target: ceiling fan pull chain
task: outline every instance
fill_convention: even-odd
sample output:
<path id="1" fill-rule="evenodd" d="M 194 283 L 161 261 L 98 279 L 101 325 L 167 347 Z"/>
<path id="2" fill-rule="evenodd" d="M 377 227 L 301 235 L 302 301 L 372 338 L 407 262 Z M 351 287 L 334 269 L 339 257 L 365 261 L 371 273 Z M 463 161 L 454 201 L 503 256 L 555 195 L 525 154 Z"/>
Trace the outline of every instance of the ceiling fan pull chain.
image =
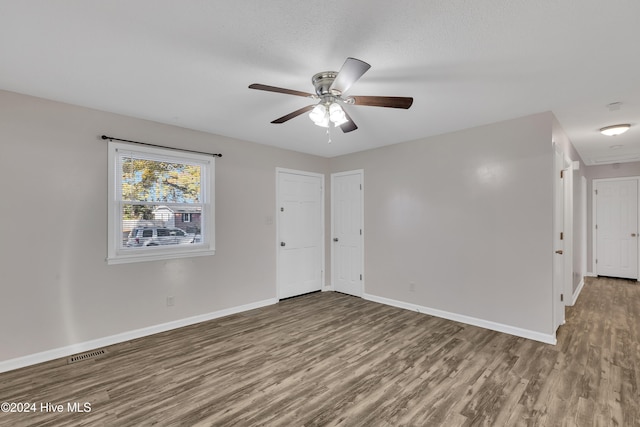
<path id="1" fill-rule="evenodd" d="M 331 126 L 327 127 L 326 133 L 328 137 L 328 144 L 331 144 L 332 140 L 331 139 L 330 131 L 330 127 Z"/>

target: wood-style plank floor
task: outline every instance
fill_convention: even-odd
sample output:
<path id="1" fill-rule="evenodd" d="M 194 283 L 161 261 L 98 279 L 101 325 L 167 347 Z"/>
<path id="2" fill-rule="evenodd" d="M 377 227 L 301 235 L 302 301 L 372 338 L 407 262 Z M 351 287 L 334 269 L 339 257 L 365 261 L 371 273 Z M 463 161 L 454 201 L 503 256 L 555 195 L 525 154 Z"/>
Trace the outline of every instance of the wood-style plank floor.
<path id="1" fill-rule="evenodd" d="M 600 278 L 589 278 L 576 305 L 567 309 L 566 324 L 559 329 L 558 345 L 552 346 L 335 293 L 316 293 L 284 301 L 279 304 L 112 346 L 106 357 L 67 365 L 65 360 L 59 360 L 0 374 L 0 401 L 64 404 L 64 412 L 0 413 L 1 426 L 178 426 L 470 426 L 640 426 L 640 286 L 637 282 Z M 67 402 L 91 403 L 90 412 L 69 413 Z"/>

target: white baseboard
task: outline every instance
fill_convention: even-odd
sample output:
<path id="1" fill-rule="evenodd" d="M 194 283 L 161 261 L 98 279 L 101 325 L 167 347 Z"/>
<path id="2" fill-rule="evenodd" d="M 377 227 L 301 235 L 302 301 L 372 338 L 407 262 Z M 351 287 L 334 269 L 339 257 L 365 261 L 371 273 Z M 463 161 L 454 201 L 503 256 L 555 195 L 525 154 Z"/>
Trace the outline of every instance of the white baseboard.
<path id="1" fill-rule="evenodd" d="M 554 345 L 557 343 L 555 334 L 547 334 L 498 323 L 486 320 L 449 312 L 427 307 L 368 294 L 364 294 L 362 298 L 375 302 L 409 310 L 471 325 L 537 341 Z"/>
<path id="2" fill-rule="evenodd" d="M 571 306 L 575 305 L 576 302 L 581 291 L 584 286 L 585 282 L 584 277 L 583 277 L 575 291 L 574 291 L 571 302 Z"/>
<path id="3" fill-rule="evenodd" d="M 175 329 L 234 314 L 278 303 L 278 298 L 274 298 L 265 300 L 195 316 L 148 327 L 134 330 L 110 336 L 67 346 L 33 354 L 0 362 L 0 373 L 5 372 L 40 363 L 45 362 L 98 348 L 112 345 L 143 337 L 170 330 Z"/>
<path id="4" fill-rule="evenodd" d="M 587 272 L 585 275 L 585 277 L 597 277 L 597 274 L 596 274 L 592 272 Z"/>

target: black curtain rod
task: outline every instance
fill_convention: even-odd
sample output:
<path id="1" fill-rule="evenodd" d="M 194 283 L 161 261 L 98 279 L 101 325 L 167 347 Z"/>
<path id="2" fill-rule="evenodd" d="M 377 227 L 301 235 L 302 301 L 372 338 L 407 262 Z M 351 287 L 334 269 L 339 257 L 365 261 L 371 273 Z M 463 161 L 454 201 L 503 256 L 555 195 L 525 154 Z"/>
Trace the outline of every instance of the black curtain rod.
<path id="1" fill-rule="evenodd" d="M 104 135 L 102 135 L 100 139 L 107 140 L 118 141 L 139 144 L 158 148 L 162 148 L 194 153 L 208 155 L 216 157 L 222 157 L 222 154 L 210 153 L 192 150 L 170 147 L 147 143 L 135 141 L 116 138 Z"/>

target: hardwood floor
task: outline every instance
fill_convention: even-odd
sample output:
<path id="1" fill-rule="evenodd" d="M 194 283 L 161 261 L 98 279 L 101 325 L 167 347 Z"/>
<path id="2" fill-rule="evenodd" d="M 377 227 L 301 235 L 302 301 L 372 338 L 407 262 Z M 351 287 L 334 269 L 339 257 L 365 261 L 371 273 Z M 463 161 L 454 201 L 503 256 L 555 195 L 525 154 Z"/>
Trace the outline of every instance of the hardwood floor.
<path id="1" fill-rule="evenodd" d="M 0 426 L 129 426 L 152 425 L 243 426 L 470 426 L 640 426 L 640 286 L 637 282 L 600 278 L 588 278 L 577 304 L 567 309 L 566 324 L 560 328 L 556 347 L 335 293 L 318 293 L 283 301 L 279 304 L 112 346 L 105 357 L 67 365 L 65 359 L 0 374 L 0 402 L 36 402 L 36 413 L 0 413 Z M 90 403 L 90 412 L 71 413 L 67 403 Z M 61 413 L 40 410 L 47 403 L 64 405 Z"/>

